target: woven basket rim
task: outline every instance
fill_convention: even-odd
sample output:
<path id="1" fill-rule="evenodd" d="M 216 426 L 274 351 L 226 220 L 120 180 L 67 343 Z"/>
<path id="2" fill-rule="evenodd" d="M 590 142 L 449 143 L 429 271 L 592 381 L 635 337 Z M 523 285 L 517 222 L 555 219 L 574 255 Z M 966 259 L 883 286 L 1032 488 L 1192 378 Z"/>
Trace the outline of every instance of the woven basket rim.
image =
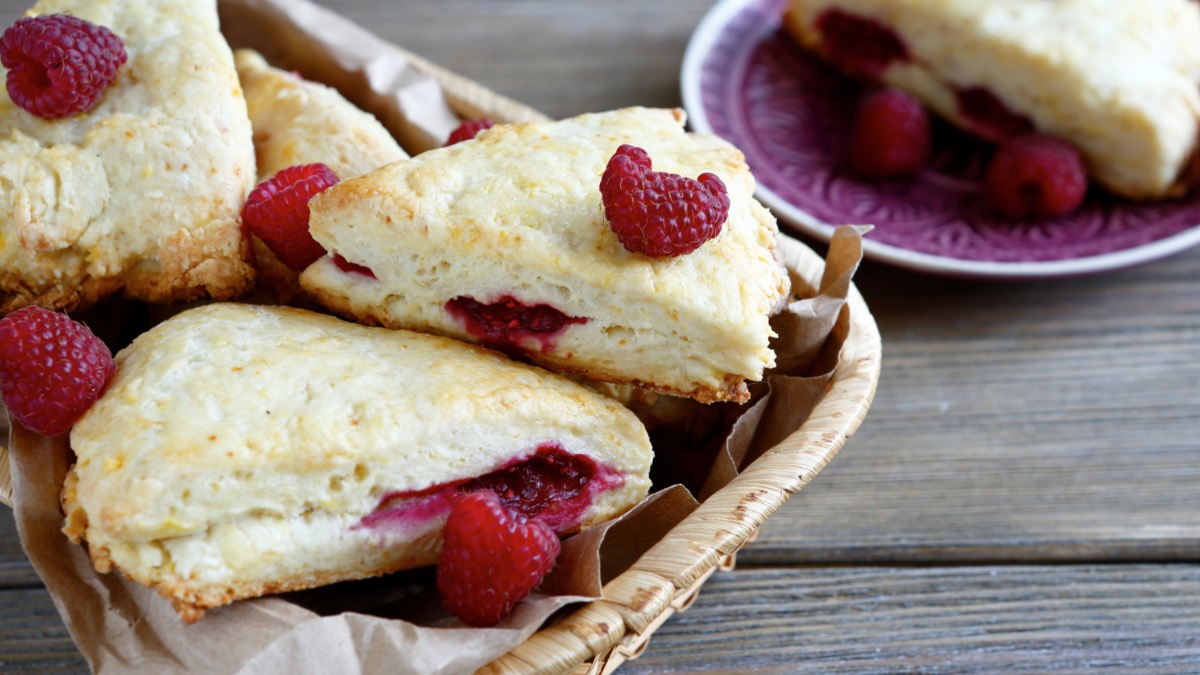
<path id="1" fill-rule="evenodd" d="M 493 673 L 534 673 L 541 675 L 570 672 L 609 673 L 626 660 L 638 656 L 655 630 L 671 615 L 689 605 L 709 576 L 720 566 L 732 567 L 733 555 L 757 534 L 757 528 L 795 493 L 814 478 L 860 426 L 874 398 L 881 367 L 882 343 L 876 323 L 858 289 L 852 283 L 847 298 L 849 328 L 842 354 L 828 389 L 801 427 L 755 461 L 726 486 L 714 493 L 626 571 L 605 585 L 603 598 L 585 605 L 553 625 L 540 630 L 523 643 L 479 672 Z M 780 235 L 780 248 L 792 272 L 814 289 L 819 283 L 825 262 L 805 245 L 786 235 Z"/>

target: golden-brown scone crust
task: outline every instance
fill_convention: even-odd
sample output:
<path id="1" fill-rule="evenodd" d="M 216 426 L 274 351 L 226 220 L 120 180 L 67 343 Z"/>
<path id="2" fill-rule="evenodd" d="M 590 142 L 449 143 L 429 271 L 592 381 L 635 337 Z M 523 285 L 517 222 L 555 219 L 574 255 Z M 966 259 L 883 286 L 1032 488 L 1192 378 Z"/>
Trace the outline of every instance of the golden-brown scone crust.
<path id="1" fill-rule="evenodd" d="M 41 0 L 28 14 L 69 13 L 109 28 L 123 40 L 129 57 L 95 108 L 78 116 L 44 121 L 15 106 L 5 91 L 0 91 L 0 312 L 31 304 L 70 309 L 85 306 L 119 291 L 130 297 L 153 302 L 238 296 L 253 284 L 248 241 L 241 235 L 240 208 L 254 180 L 254 161 L 249 122 L 230 51 L 219 31 L 214 0 L 148 0 L 130 3 L 117 0 Z"/>
<path id="2" fill-rule="evenodd" d="M 983 87 L 1012 111 L 1030 119 L 1037 131 L 1067 139 L 1080 150 L 1090 176 L 1116 194 L 1137 199 L 1157 199 L 1181 195 L 1196 184 L 1200 117 L 1200 5 L 1188 0 L 823 0 L 792 0 L 783 21 L 784 28 L 802 45 L 822 55 L 824 39 L 815 24 L 826 11 L 837 10 L 883 24 L 900 37 L 911 55 L 909 60 L 890 65 L 879 79 L 908 91 L 945 118 L 971 131 L 973 124 L 960 113 L 956 90 Z"/>
<path id="3" fill-rule="evenodd" d="M 246 49 L 238 49 L 234 55 L 238 76 L 245 94 L 253 135 L 259 182 L 288 167 L 322 162 L 341 179 L 357 176 L 390 163 L 408 158 L 407 154 L 375 117 L 357 108 L 332 87 L 303 79 L 298 74 L 271 67 L 259 53 Z M 298 273 L 284 266 L 258 238 L 252 236 L 260 282 L 272 291 L 277 298 L 287 303 L 299 293 Z"/>
<path id="4" fill-rule="evenodd" d="M 547 442 L 592 459 L 620 480 L 594 480 L 590 505 L 559 531 L 570 531 L 611 518 L 636 504 L 648 491 L 651 450 L 644 426 L 620 404 L 563 378 L 484 349 L 442 337 L 363 326 L 299 309 L 214 303 L 184 312 L 153 328 L 116 356 L 117 370 L 108 390 L 70 433 L 76 459 L 63 494 L 68 536 L 86 542 L 97 570 L 120 569 L 128 578 L 158 589 L 189 620 L 233 599 L 369 576 L 435 562 L 445 513 L 375 525 L 363 520 L 391 493 L 411 494 L 486 474 L 529 456 Z"/>
<path id="5" fill-rule="evenodd" d="M 427 331 L 475 341 L 461 320 L 446 310 L 446 302 L 464 295 L 486 304 L 509 296 L 528 306 L 544 304 L 587 323 L 574 323 L 545 344 L 521 344 L 523 357 L 549 368 L 605 381 L 627 383 L 707 401 L 748 399 L 747 381 L 756 381 L 774 363 L 769 316 L 788 292 L 789 280 L 775 253 L 777 227 L 774 219 L 753 197 L 755 182 L 740 151 L 715 136 L 685 133 L 683 111 L 633 108 L 551 122 L 499 125 L 466 142 L 427 152 L 332 187 L 311 201 L 310 231 L 327 250 L 371 269 L 376 278 L 341 271 L 328 255 L 310 266 L 300 278 L 305 289 L 326 306 L 364 323 Z M 696 177 L 705 171 L 717 174 L 727 187 L 732 207 L 721 234 L 690 254 L 659 260 L 624 249 L 605 218 L 598 183 L 610 156 L 625 142 L 647 149 L 656 170 Z"/>

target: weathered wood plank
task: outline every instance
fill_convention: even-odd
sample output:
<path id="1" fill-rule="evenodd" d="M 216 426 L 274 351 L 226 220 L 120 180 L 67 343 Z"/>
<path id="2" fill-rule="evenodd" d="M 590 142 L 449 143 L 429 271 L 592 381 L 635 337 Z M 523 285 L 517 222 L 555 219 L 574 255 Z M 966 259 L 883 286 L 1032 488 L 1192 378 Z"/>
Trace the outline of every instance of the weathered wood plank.
<path id="1" fill-rule="evenodd" d="M 777 673 L 1013 672 L 1065 673 L 1099 669 L 1146 672 L 1192 672 L 1200 665 L 1200 565 L 1168 565 L 779 569 L 745 570 L 714 575 L 691 608 L 675 616 L 655 633 L 646 652 L 619 671 L 631 674 L 677 672 Z M 0 591 L 0 670 L 84 670 L 46 594 L 41 589 Z"/>
<path id="2" fill-rule="evenodd" d="M 865 265 L 858 282 L 881 328 L 884 345 L 883 369 L 877 396 L 864 425 L 824 473 L 767 522 L 756 545 L 743 554 L 742 562 L 755 564 L 884 561 L 1200 559 L 1200 458 L 1200 297 L 1193 290 L 1200 267 L 1200 251 L 1192 251 L 1157 264 L 1100 277 L 1013 285 L 948 281 Z"/>
<path id="3" fill-rule="evenodd" d="M 0 589 L 36 585 L 40 583 L 22 549 L 17 535 L 12 512 L 9 508 L 0 505 Z"/>
<path id="4" fill-rule="evenodd" d="M 1194 672 L 1200 668 L 1200 565 L 1139 566 L 871 568 L 760 570 L 716 574 L 703 589 L 695 605 L 657 630 L 643 656 L 622 668 L 622 673 L 711 672 L 736 673 L 871 673 L 922 672 L 1063 673 L 1105 669 L 1145 672 Z"/>
<path id="5" fill-rule="evenodd" d="M 589 1 L 552 3 L 541 0 L 510 0 L 500 3 L 478 0 L 391 3 L 372 0 L 326 1 L 322 3 L 389 39 L 506 95 L 531 105 L 554 118 L 633 105 L 680 106 L 679 69 L 688 38 L 712 3 L 707 0 L 671 0 L 649 3 L 638 0 Z"/>
<path id="6" fill-rule="evenodd" d="M 8 673 L 25 671 L 40 672 L 64 672 L 87 673 L 88 669 L 86 662 L 77 650 L 46 591 L 41 588 L 0 590 L 0 672 Z"/>

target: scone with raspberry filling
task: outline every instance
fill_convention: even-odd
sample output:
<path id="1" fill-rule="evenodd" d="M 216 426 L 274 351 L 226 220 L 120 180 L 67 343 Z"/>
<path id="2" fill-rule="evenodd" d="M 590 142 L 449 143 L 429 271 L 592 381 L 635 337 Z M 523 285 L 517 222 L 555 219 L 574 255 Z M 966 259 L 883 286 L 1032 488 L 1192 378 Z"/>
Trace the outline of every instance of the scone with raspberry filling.
<path id="1" fill-rule="evenodd" d="M 506 505 L 564 535 L 612 518 L 637 504 L 648 492 L 651 450 L 645 427 L 620 404 L 564 378 L 479 347 L 437 336 L 363 326 L 299 309 L 215 303 L 185 312 L 149 330 L 116 356 L 116 373 L 106 391 L 70 432 L 76 458 L 63 493 L 68 536 L 84 542 L 98 571 L 117 570 L 169 598 L 187 621 L 199 619 L 205 610 L 238 599 L 377 575 L 436 562 L 445 520 L 460 493 L 492 489 Z"/>
<path id="2" fill-rule="evenodd" d="M 1200 5 L 1190 0 L 960 0 L 791 0 L 783 26 L 798 42 L 852 76 L 904 88 L 944 118 L 973 133 L 997 142 L 1032 131 L 1061 138 L 1075 146 L 1083 157 L 1089 176 L 1116 194 L 1141 200 L 1181 195 L 1197 180 L 1197 145 L 1200 122 Z"/>
<path id="3" fill-rule="evenodd" d="M 328 307 L 364 322 L 437 333 L 501 348 L 549 368 L 609 382 L 627 383 L 707 401 L 748 399 L 747 381 L 757 381 L 774 362 L 769 317 L 789 293 L 789 278 L 776 256 L 777 222 L 753 197 L 755 182 L 740 152 L 717 137 L 685 133 L 682 111 L 634 108 L 550 122 L 498 125 L 469 140 L 428 152 L 331 187 L 311 200 L 311 235 L 331 254 L 314 262 L 300 277 L 304 288 Z M 691 250 L 672 250 L 665 257 L 627 249 L 630 228 L 608 220 L 600 181 L 624 145 L 637 146 L 644 157 L 626 165 L 631 171 L 650 166 L 696 195 L 721 182 L 727 211 L 718 232 Z M 691 214 L 690 196 L 651 208 Z M 638 210 L 642 193 L 630 193 L 629 210 Z M 672 187 L 663 199 L 681 192 Z M 639 180 L 628 176 L 633 191 Z"/>

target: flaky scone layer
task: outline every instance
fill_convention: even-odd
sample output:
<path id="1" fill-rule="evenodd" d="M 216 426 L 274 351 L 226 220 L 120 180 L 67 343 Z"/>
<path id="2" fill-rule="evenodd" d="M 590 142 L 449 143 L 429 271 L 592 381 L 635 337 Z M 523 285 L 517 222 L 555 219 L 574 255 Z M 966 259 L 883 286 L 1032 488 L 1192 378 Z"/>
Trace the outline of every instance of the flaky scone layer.
<path id="1" fill-rule="evenodd" d="M 551 368 L 608 381 L 632 383 L 705 401 L 746 399 L 746 381 L 757 381 L 774 362 L 769 315 L 786 295 L 790 283 L 774 252 L 778 228 L 772 216 L 753 197 L 755 183 L 740 152 L 717 137 L 685 133 L 683 111 L 632 108 L 554 122 L 499 125 L 469 141 L 422 154 L 332 187 L 311 201 L 311 233 L 329 251 L 370 269 L 376 278 L 342 271 L 329 257 L 312 264 L 300 278 L 304 288 L 331 308 L 363 322 L 476 339 L 445 304 L 462 295 L 487 304 L 510 296 L 526 306 L 548 305 L 569 316 L 583 319 L 537 345 L 520 344 L 524 357 Z M 731 208 L 722 233 L 688 255 L 658 259 L 625 250 L 605 219 L 598 183 L 610 156 L 625 142 L 647 149 L 656 170 L 695 177 L 704 172 L 716 173 L 728 188 Z"/>
<path id="2" fill-rule="evenodd" d="M 229 48 L 219 30 L 214 0 L 148 0 L 141 2 L 62 0 L 41 0 L 28 14 L 69 13 L 109 28 L 123 40 L 129 57 L 95 108 L 83 114 L 58 120 L 42 120 L 15 106 L 6 92 L 0 89 L 0 313 L 31 303 L 66 309 L 87 305 L 121 290 L 130 297 L 157 302 L 205 297 L 232 298 L 253 284 L 248 241 L 241 235 L 240 208 L 256 177 L 250 127 Z"/>
<path id="3" fill-rule="evenodd" d="M 984 87 L 1011 111 L 1027 117 L 1040 132 L 1065 138 L 1080 150 L 1091 176 L 1117 194 L 1133 198 L 1160 198 L 1182 194 L 1200 177 L 1195 166 L 1200 127 L 1200 7 L 1188 0 L 937 0 L 792 0 L 783 25 L 802 44 L 821 53 L 824 38 L 816 25 L 823 14 L 834 9 L 874 21 L 893 30 L 908 50 L 910 58 L 890 65 L 879 78 L 911 92 L 943 116 L 970 130 L 974 125 L 961 111 L 956 91 Z"/>
<path id="4" fill-rule="evenodd" d="M 646 495 L 651 454 L 645 429 L 632 414 L 617 403 L 561 377 L 483 349 L 441 337 L 362 326 L 296 309 L 217 304 L 187 311 L 155 327 L 117 355 L 117 373 L 105 394 L 74 428 L 70 440 L 78 458 L 64 493 L 68 535 L 86 540 L 97 569 L 119 568 L 127 577 L 159 589 L 187 617 L 197 618 L 204 608 L 269 591 L 309 587 L 319 582 L 362 577 L 435 562 L 444 511 L 364 522 L 391 495 L 419 495 L 435 486 L 454 485 L 526 458 L 547 442 L 597 462 L 610 476 L 572 527 L 585 527 L 625 511 Z"/>

